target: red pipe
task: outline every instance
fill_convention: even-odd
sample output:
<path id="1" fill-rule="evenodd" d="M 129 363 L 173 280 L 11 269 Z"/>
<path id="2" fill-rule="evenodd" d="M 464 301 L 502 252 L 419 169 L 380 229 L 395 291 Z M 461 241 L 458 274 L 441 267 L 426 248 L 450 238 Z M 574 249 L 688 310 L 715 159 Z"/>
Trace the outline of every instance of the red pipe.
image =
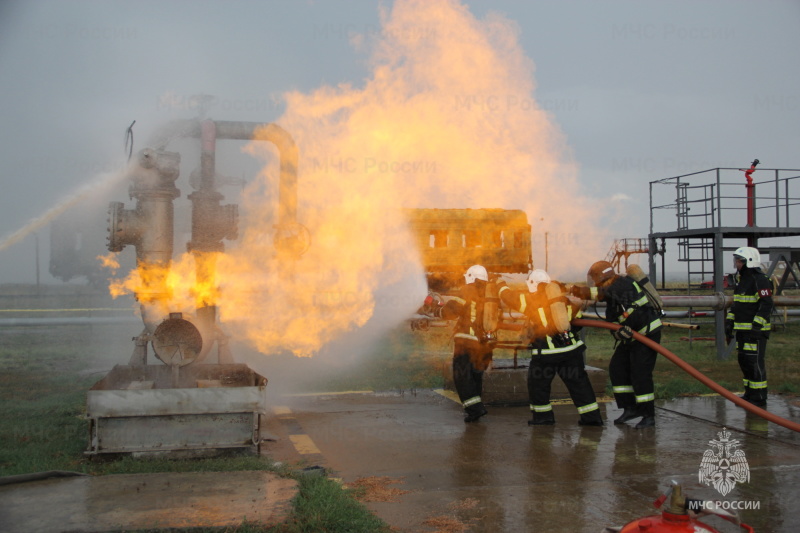
<path id="1" fill-rule="evenodd" d="M 745 171 L 747 204 L 747 227 L 754 227 L 755 223 L 755 185 L 751 176 L 755 171 L 759 161 L 757 158 L 751 163 L 751 167 Z M 757 246 L 757 239 L 751 235 L 748 239 L 748 246 L 755 247 Z"/>
<path id="2" fill-rule="evenodd" d="M 663 355 L 683 370 L 715 392 L 742 408 L 769 421 L 800 433 L 800 424 L 788 420 L 756 406 L 732 393 L 707 377 L 661 345 L 634 331 L 633 333 L 635 339 Z M 620 325 L 598 320 L 576 319 L 571 322 L 576 326 L 605 328 L 613 331 L 619 329 Z"/>

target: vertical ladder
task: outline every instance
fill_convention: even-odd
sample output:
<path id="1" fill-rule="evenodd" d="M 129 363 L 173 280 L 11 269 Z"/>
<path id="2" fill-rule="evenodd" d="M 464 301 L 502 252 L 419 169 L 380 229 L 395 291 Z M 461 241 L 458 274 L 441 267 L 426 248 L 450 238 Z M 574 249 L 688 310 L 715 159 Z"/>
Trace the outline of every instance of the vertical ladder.
<path id="1" fill-rule="evenodd" d="M 677 198 L 676 205 L 676 213 L 679 231 L 693 229 L 708 229 L 714 226 L 713 214 L 714 210 L 714 184 L 698 187 L 690 187 L 688 183 L 680 183 L 676 185 Z M 692 277 L 700 278 L 698 284 L 713 279 L 714 273 L 714 239 L 707 237 L 685 237 L 678 240 L 679 260 L 687 264 L 687 291 L 692 285 Z M 691 213 L 691 204 L 695 206 L 696 213 Z M 689 197 L 691 188 L 693 198 Z M 690 224 L 695 221 L 695 228 Z"/>

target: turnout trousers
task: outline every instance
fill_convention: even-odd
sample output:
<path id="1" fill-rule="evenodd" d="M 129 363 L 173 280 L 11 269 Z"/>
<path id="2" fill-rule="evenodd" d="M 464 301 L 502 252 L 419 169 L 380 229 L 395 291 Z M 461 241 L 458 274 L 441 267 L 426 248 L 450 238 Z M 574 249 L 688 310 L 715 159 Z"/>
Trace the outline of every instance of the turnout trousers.
<path id="1" fill-rule="evenodd" d="M 488 365 L 487 350 L 489 358 L 492 352 L 476 341 L 464 340 L 456 338 L 452 363 L 454 383 L 457 393 L 467 415 L 477 414 L 484 411 L 485 407 L 481 398 L 483 372 Z"/>
<path id="2" fill-rule="evenodd" d="M 570 396 L 580 415 L 581 423 L 603 422 L 596 401 L 596 396 L 585 368 L 584 359 L 585 346 L 581 345 L 567 352 L 552 354 L 539 354 L 537 349 L 532 350 L 532 356 L 527 379 L 527 386 L 532 414 L 534 422 L 554 421 L 554 416 L 550 399 L 552 382 L 556 374 L 560 377 L 568 389 Z"/>
<path id="3" fill-rule="evenodd" d="M 761 338 L 754 342 L 749 340 L 746 341 L 737 339 L 738 349 L 738 362 L 743 375 L 744 392 L 744 398 L 752 402 L 763 402 L 767 400 L 767 376 L 766 371 L 765 358 L 767 339 Z"/>
<path id="4" fill-rule="evenodd" d="M 611 359 L 609 366 L 609 376 L 611 381 L 616 402 L 619 408 L 639 408 L 644 417 L 655 416 L 653 371 L 658 354 L 652 349 L 637 341 L 634 340 L 618 344 Z M 647 337 L 659 344 L 661 337 L 660 329 L 647 335 Z"/>

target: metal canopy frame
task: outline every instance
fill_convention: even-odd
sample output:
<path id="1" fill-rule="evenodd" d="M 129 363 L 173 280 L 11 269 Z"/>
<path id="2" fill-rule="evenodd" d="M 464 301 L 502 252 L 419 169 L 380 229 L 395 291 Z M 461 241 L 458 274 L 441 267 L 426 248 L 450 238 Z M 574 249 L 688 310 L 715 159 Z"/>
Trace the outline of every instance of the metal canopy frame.
<path id="1" fill-rule="evenodd" d="M 707 275 L 713 276 L 713 290 L 719 293 L 723 293 L 725 252 L 732 251 L 743 244 L 734 246 L 729 243 L 733 240 L 745 240 L 749 246 L 758 247 L 758 239 L 800 237 L 800 217 L 800 169 L 758 169 L 753 175 L 752 194 L 747 186 L 744 173 L 747 169 L 719 167 L 650 182 L 650 224 L 648 254 L 649 277 L 656 284 L 658 280 L 655 257 L 661 255 L 661 288 L 665 287 L 664 271 L 667 240 L 677 240 L 679 260 L 687 266 L 687 294 L 692 290 L 693 277 L 700 276 L 701 283 Z M 727 359 L 729 352 L 724 337 L 717 335 L 716 348 L 719 359 Z M 662 215 L 666 211 L 675 211 L 675 227 L 669 231 L 655 230 L 669 225 Z M 723 331 L 726 310 L 716 310 L 715 315 L 716 331 Z M 795 254 L 797 250 L 783 246 L 784 258 Z"/>

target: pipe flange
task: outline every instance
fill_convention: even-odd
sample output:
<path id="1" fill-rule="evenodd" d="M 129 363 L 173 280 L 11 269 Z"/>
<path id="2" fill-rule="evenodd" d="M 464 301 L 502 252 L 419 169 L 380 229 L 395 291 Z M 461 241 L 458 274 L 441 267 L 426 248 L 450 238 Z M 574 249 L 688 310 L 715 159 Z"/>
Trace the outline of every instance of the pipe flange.
<path id="1" fill-rule="evenodd" d="M 300 223 L 294 222 L 289 223 L 281 224 L 275 226 L 276 230 L 273 242 L 275 248 L 279 254 L 298 258 L 304 254 L 310 246 L 311 242 L 310 231 Z"/>
<path id="2" fill-rule="evenodd" d="M 203 350 L 204 342 L 201 332 L 192 322 L 183 318 L 167 318 L 158 325 L 153 335 L 152 346 L 157 357 L 167 365 L 181 367 L 192 363 L 202 358 L 205 354 Z"/>

